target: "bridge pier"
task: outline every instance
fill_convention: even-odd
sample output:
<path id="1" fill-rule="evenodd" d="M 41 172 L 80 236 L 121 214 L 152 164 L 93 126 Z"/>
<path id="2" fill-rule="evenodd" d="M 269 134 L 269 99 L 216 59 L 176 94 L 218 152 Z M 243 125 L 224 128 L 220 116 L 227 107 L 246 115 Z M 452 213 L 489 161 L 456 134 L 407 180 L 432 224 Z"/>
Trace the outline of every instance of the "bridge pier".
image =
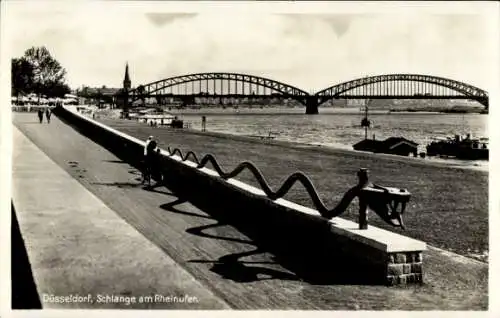
<path id="1" fill-rule="evenodd" d="M 306 110 L 306 114 L 319 114 L 318 108 L 319 104 L 318 99 L 316 96 L 308 96 L 306 99 L 306 104 L 305 102 Z"/>
<path id="2" fill-rule="evenodd" d="M 485 110 L 488 111 L 489 109 L 489 99 L 487 96 L 486 98 L 482 98 L 478 99 L 478 102 L 485 106 Z"/>

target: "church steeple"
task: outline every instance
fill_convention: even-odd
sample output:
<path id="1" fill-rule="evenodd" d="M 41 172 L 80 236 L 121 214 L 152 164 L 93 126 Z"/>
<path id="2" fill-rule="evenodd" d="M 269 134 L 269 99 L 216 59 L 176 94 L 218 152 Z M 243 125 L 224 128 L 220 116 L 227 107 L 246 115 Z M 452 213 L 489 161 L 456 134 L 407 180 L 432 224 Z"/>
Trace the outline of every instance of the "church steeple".
<path id="1" fill-rule="evenodd" d="M 131 81 L 129 75 L 129 71 L 128 62 L 126 63 L 125 76 L 123 82 L 123 88 L 129 90 L 131 87 Z"/>

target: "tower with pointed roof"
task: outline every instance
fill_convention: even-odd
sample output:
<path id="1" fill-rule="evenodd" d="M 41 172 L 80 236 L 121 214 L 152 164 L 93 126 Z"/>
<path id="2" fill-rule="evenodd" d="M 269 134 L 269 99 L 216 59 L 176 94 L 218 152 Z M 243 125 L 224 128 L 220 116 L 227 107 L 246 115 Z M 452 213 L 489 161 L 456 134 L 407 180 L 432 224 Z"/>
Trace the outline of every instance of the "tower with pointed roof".
<path id="1" fill-rule="evenodd" d="M 123 82 L 123 114 L 122 112 L 123 118 L 128 118 L 129 98 L 129 91 L 131 88 L 131 81 L 129 76 L 129 72 L 128 61 L 126 64 L 125 74 Z"/>
<path id="2" fill-rule="evenodd" d="M 128 61 L 126 64 L 125 74 L 123 82 L 123 88 L 128 91 L 131 87 L 131 81 L 129 75 L 129 70 Z"/>

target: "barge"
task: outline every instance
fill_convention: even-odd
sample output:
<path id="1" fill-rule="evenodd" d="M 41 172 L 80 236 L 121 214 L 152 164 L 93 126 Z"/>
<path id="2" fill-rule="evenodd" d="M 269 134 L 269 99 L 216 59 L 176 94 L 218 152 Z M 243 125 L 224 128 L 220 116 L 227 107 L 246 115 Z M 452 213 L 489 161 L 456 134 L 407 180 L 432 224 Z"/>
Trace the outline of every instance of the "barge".
<path id="1" fill-rule="evenodd" d="M 436 139 L 426 146 L 427 154 L 429 156 L 445 156 L 454 157 L 458 159 L 475 160 L 488 160 L 489 158 L 488 138 L 471 138 L 470 133 L 465 136 L 455 135 L 454 138 L 449 137 L 447 138 Z"/>

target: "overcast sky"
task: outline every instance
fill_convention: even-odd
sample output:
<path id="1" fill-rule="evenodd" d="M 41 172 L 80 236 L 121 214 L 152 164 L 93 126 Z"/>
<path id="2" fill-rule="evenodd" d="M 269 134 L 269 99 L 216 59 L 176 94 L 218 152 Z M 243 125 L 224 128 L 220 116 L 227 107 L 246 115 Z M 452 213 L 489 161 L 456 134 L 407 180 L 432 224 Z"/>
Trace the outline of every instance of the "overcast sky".
<path id="1" fill-rule="evenodd" d="M 200 72 L 223 71 L 248 73 L 282 81 L 309 91 L 316 91 L 334 84 L 368 75 L 391 73 L 419 73 L 453 78 L 487 89 L 492 67 L 497 58 L 498 34 L 495 30 L 496 17 L 490 13 L 499 7 L 493 2 L 482 5 L 469 4 L 470 9 L 442 10 L 437 11 L 430 8 L 396 8 L 397 3 L 391 4 L 392 9 L 365 10 L 361 3 L 340 10 L 332 4 L 307 13 L 303 10 L 279 14 L 281 9 L 267 10 L 245 10 L 229 5 L 208 11 L 192 6 L 186 8 L 162 7 L 160 3 L 140 4 L 115 2 L 102 5 L 95 3 L 73 3 L 70 7 L 61 0 L 51 5 L 36 5 L 15 1 L 2 2 L 8 41 L 11 57 L 21 56 L 28 47 L 45 45 L 67 70 L 68 83 L 74 88 L 82 85 L 120 87 L 123 77 L 125 62 L 129 62 L 133 87 L 171 76 Z"/>

